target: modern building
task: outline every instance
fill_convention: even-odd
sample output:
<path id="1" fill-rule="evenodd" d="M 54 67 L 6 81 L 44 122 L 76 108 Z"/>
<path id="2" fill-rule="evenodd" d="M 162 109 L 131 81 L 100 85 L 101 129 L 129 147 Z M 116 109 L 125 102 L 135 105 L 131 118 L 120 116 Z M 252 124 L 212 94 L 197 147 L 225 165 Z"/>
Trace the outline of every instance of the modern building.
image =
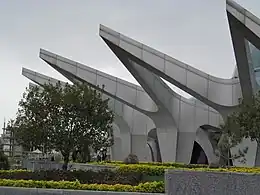
<path id="1" fill-rule="evenodd" d="M 144 138 L 147 139 L 143 142 L 145 151 L 140 150 L 140 148 L 136 148 L 132 147 L 131 140 L 136 139 L 137 135 L 134 134 L 129 128 L 128 121 L 131 122 L 135 121 L 131 118 L 138 118 L 136 117 L 125 117 L 122 113 L 118 108 L 123 108 L 125 112 L 130 112 L 135 111 L 128 107 L 121 102 L 110 99 L 109 105 L 110 109 L 114 111 L 115 115 L 115 120 L 113 125 L 114 135 L 114 140 L 115 144 L 111 147 L 111 156 L 113 160 L 123 160 L 128 154 L 133 153 L 137 154 L 140 160 L 147 161 L 153 161 L 152 157 L 154 156 L 160 160 L 160 157 L 157 157 L 158 143 L 156 146 L 156 134 L 152 133 L 151 132 L 148 136 Z M 41 86 L 47 83 L 50 84 L 57 84 L 58 80 L 25 68 L 23 68 L 22 73 L 23 75 L 35 83 Z M 149 122 L 150 119 L 143 115 L 142 114 L 140 119 L 145 120 Z M 104 99 L 109 98 L 104 93 L 103 97 Z M 60 81 L 62 85 L 66 85 L 64 82 Z M 153 154 L 151 154 L 151 151 L 156 152 Z M 137 116 L 140 117 L 140 114 Z M 149 149 L 152 147 L 152 150 Z"/>
<path id="2" fill-rule="evenodd" d="M 82 82 L 94 88 L 100 89 L 96 86 L 105 86 L 104 97 L 110 97 L 110 106 L 117 115 L 115 123 L 119 130 L 115 144 L 121 151 L 114 151 L 114 155 L 119 155 L 114 159 L 121 159 L 130 153 L 135 153 L 142 160 L 157 160 L 188 163 L 212 163 L 217 162 L 218 158 L 215 154 L 216 144 L 211 138 L 211 134 L 219 130 L 219 125 L 224 122 L 226 117 L 236 109 L 239 103 L 239 98 L 250 99 L 259 89 L 260 71 L 260 20 L 255 16 L 231 0 L 227 0 L 226 7 L 228 21 L 237 65 L 232 78 L 228 79 L 223 79 L 212 76 L 178 60 L 145 45 L 102 25 L 100 27 L 100 36 L 115 55 L 139 83 L 141 87 L 63 57 L 45 50 L 40 49 L 40 58 L 67 78 L 73 82 Z M 246 156 L 248 166 L 260 165 L 259 149 L 256 143 L 245 139 L 239 147 L 249 146 Z M 162 79 L 166 80 L 195 98 L 187 99 L 175 93 Z M 40 77 L 35 73 L 34 81 L 41 85 Z M 153 140 L 153 147 L 147 147 L 147 140 Z M 235 153 L 238 148 L 234 148 L 230 153 Z M 233 164 L 240 165 L 235 160 Z"/>

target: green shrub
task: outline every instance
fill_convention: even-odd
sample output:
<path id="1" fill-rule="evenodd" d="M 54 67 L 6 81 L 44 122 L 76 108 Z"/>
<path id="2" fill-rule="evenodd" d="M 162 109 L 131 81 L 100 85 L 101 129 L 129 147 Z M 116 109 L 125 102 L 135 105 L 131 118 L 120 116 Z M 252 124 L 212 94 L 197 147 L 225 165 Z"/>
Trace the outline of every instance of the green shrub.
<path id="1" fill-rule="evenodd" d="M 165 171 L 165 169 L 187 170 L 188 171 L 203 171 L 226 172 L 232 172 L 251 173 L 260 174 L 260 168 L 258 167 L 251 168 L 241 167 L 218 168 L 198 167 L 191 167 L 187 166 L 187 167 L 161 166 L 157 166 L 153 165 L 153 166 L 142 164 L 138 164 L 132 165 L 120 164 L 122 165 L 118 165 L 118 171 L 122 172 L 120 173 L 134 172 L 143 173 L 141 174 L 152 176 L 163 176 Z"/>
<path id="2" fill-rule="evenodd" d="M 0 179 L 0 186 L 18 187 L 35 188 L 43 188 L 62 189 L 66 189 L 83 190 L 104 191 L 109 191 L 130 192 L 136 192 L 157 193 L 164 193 L 164 183 L 162 182 L 150 182 L 142 183 L 136 186 L 117 184 L 113 185 L 103 184 L 82 184 L 78 181 L 71 182 L 69 181 L 45 181 L 23 180 L 18 180 Z"/>
<path id="3" fill-rule="evenodd" d="M 133 154 L 130 154 L 125 158 L 124 163 L 127 164 L 135 164 L 139 163 L 139 161 L 137 155 Z"/>
<path id="4" fill-rule="evenodd" d="M 137 164 L 135 165 L 122 165 L 118 166 L 117 170 L 121 173 L 130 173 L 128 172 L 137 173 L 141 173 L 145 175 L 154 176 L 159 176 L 164 175 L 165 169 L 167 169 L 170 167 L 162 166 L 157 166 L 141 165 Z"/>
<path id="5" fill-rule="evenodd" d="M 76 171 L 51 170 L 50 170 L 42 170 L 38 171 L 0 171 L 0 179 L 25 180 L 35 180 L 42 181 L 40 180 L 51 181 L 63 181 L 61 180 L 69 181 L 73 181 L 77 180 L 81 183 L 86 183 L 91 184 L 95 183 L 100 184 L 100 183 L 109 184 L 124 184 L 135 185 L 139 184 L 142 180 L 143 176 L 142 173 L 134 172 L 126 172 L 107 170 L 97 171 L 99 172 L 89 170 L 87 171 L 78 170 Z"/>
<path id="6" fill-rule="evenodd" d="M 3 174 L 8 173 L 9 174 L 13 173 L 26 172 L 31 172 L 33 171 L 22 169 L 15 169 L 13 170 L 0 170 L 0 174 Z"/>
<path id="7" fill-rule="evenodd" d="M 189 166 L 185 168 L 176 167 L 172 166 L 163 166 L 161 165 L 157 166 L 155 165 L 151 166 L 147 164 L 118 164 L 115 170 L 103 170 L 98 172 L 88 171 L 81 171 L 83 170 L 75 171 L 60 171 L 56 170 L 48 171 L 38 171 L 34 172 L 21 170 L 14 170 L 0 171 L 0 179 L 8 179 L 41 180 L 50 180 L 59 181 L 63 180 L 68 181 L 73 181 L 77 180 L 81 183 L 86 183 L 90 184 L 92 183 L 115 184 L 123 184 L 136 185 L 145 181 L 155 180 L 159 181 L 164 179 L 164 175 L 165 169 L 187 170 L 190 171 L 199 171 L 230 172 L 240 172 L 249 173 L 260 174 L 260 168 L 256 167 L 257 168 L 232 167 L 228 168 L 208 168 L 202 167 L 190 168 Z"/>

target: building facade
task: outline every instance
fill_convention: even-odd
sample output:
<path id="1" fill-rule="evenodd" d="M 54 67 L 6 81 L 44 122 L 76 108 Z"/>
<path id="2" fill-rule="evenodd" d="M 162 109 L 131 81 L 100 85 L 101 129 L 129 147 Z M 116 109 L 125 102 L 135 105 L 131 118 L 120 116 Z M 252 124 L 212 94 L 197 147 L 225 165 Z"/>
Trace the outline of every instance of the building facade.
<path id="1" fill-rule="evenodd" d="M 104 96 L 110 98 L 110 105 L 118 117 L 115 123 L 120 131 L 116 144 L 122 149 L 114 152 L 120 160 L 130 153 L 135 153 L 142 161 L 160 160 L 164 162 L 203 163 L 212 163 L 217 162 L 219 158 L 215 155 L 216 145 L 210 135 L 219 131 L 220 124 L 224 122 L 226 117 L 236 109 L 239 103 L 239 98 L 249 99 L 259 90 L 260 72 L 260 51 L 260 20 L 255 16 L 231 0 L 227 0 L 226 7 L 228 21 L 237 65 L 234 76 L 229 79 L 223 79 L 212 76 L 178 60 L 102 25 L 100 27 L 100 36 L 109 48 L 141 85 L 138 86 L 71 60 L 45 50 L 40 49 L 40 58 L 74 83 L 79 81 L 99 90 L 98 86 L 105 85 Z M 249 146 L 246 165 L 248 166 L 260 165 L 260 150 L 255 142 L 244 140 L 239 147 Z M 195 98 L 187 99 L 175 93 L 162 79 L 166 80 Z M 147 141 L 151 139 L 153 134 L 153 147 L 147 147 Z M 235 153 L 238 148 L 234 148 L 230 153 Z M 38 77 L 34 82 L 41 84 Z M 235 160 L 234 164 L 239 165 Z"/>

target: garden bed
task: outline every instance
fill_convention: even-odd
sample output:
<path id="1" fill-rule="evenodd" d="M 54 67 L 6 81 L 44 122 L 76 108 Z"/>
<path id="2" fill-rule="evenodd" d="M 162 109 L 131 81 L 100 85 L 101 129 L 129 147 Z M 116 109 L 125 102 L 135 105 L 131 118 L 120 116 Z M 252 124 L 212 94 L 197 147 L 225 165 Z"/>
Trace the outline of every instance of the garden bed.
<path id="1" fill-rule="evenodd" d="M 72 181 L 46 181 L 24 180 L 16 180 L 4 179 L 0 179 L 0 186 L 11 187 L 32 188 L 41 188 L 60 189 L 64 189 L 81 190 L 102 191 L 126 192 L 136 192 L 157 193 L 164 193 L 164 183 L 162 182 L 152 182 L 142 183 L 136 186 L 119 184 L 112 185 L 104 184 L 82 184 L 78 181 L 70 182 Z"/>
<path id="2" fill-rule="evenodd" d="M 228 167 L 230 168 L 213 168 L 203 167 L 195 165 L 179 166 L 165 166 L 164 164 L 158 165 L 151 165 L 147 163 L 139 164 L 126 164 L 114 163 L 115 169 L 102 169 L 99 171 L 95 171 L 90 170 L 86 171 L 82 170 L 64 171 L 60 170 L 42 170 L 32 171 L 20 170 L 0 171 L 0 179 L 8 179 L 41 180 L 48 180 L 61 181 L 59 180 L 73 181 L 78 180 L 82 183 L 91 183 L 120 184 L 124 184 L 135 185 L 149 181 L 164 181 L 164 174 L 166 169 L 181 170 L 191 171 L 216 172 L 228 172 L 249 173 L 260 174 L 260 168 Z"/>
<path id="3" fill-rule="evenodd" d="M 0 171 L 0 179 L 22 180 L 26 180 L 49 181 L 78 181 L 83 184 L 109 184 L 111 185 L 118 184 L 137 185 L 144 182 L 142 173 L 134 172 L 126 172 L 106 170 L 98 171 L 84 171 L 80 170 L 76 171 L 49 170 L 48 171 L 44 170 L 35 171 L 17 170 L 12 170 L 8 171 Z"/>
<path id="4" fill-rule="evenodd" d="M 0 186 L 36 188 L 72 189 L 77 190 L 108 191 L 118 191 L 122 192 L 126 191 L 133 192 L 160 193 L 164 193 L 164 183 L 167 184 L 166 191 L 168 188 L 176 193 L 171 186 L 175 186 L 179 185 L 188 189 L 192 186 L 205 182 L 207 177 L 220 179 L 218 175 L 223 175 L 223 179 L 228 175 L 239 175 L 245 177 L 249 175 L 256 175 L 259 180 L 254 177 L 254 181 L 260 182 L 260 168 L 246 168 L 240 167 L 218 168 L 208 168 L 207 166 L 193 165 L 187 165 L 172 163 L 163 164 L 165 163 L 152 163 L 126 164 L 118 162 L 105 162 L 97 164 L 100 167 L 109 165 L 115 167 L 114 169 L 110 169 L 90 170 L 86 171 L 82 170 L 65 171 L 59 170 L 39 170 L 35 171 L 19 170 L 14 170 L 0 171 Z M 220 184 L 208 183 L 210 180 L 205 183 L 218 188 Z M 236 186 L 239 187 L 239 180 L 234 180 Z M 165 170 L 168 170 L 165 178 Z M 187 183 L 186 181 L 189 181 L 193 184 Z M 193 177 L 193 181 L 189 179 Z M 219 181 L 215 179 L 211 181 Z M 185 180 L 182 184 L 181 180 Z"/>

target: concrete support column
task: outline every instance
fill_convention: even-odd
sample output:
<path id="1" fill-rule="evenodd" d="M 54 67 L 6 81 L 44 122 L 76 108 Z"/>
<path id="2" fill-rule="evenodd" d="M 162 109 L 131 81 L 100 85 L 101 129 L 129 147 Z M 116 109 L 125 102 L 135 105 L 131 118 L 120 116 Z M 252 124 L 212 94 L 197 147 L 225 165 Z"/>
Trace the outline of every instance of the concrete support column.
<path id="1" fill-rule="evenodd" d="M 121 155 L 120 159 L 123 160 L 131 153 L 131 134 L 127 132 L 122 132 L 120 133 L 121 139 L 121 148 L 120 146 L 121 151 Z"/>
<path id="2" fill-rule="evenodd" d="M 176 127 L 168 128 L 158 128 L 157 126 L 157 133 L 158 141 L 160 149 L 161 154 L 162 162 L 175 162 L 176 158 L 177 140 L 177 136 L 178 132 Z"/>
<path id="3" fill-rule="evenodd" d="M 132 135 L 132 153 L 138 156 L 139 161 L 152 161 L 151 158 L 150 150 L 147 144 L 147 135 Z"/>
<path id="4" fill-rule="evenodd" d="M 218 163 L 219 161 L 219 156 L 218 158 L 215 154 L 214 148 L 212 144 L 209 139 L 208 135 L 204 130 L 200 129 L 199 129 L 196 134 L 196 142 L 201 146 L 205 153 L 207 157 L 208 161 L 209 164 L 214 163 Z"/>
<path id="5" fill-rule="evenodd" d="M 111 148 L 111 159 L 114 161 L 121 161 L 123 160 L 122 151 L 122 141 L 120 137 L 115 137 L 114 140 L 114 144 Z"/>
<path id="6" fill-rule="evenodd" d="M 189 164 L 192 156 L 192 154 L 195 138 L 196 140 L 196 132 L 178 132 L 177 139 L 177 151 L 176 162 L 178 162 L 182 163 Z"/>
<path id="7" fill-rule="evenodd" d="M 158 154 L 156 141 L 152 139 L 151 138 L 148 142 L 150 146 L 152 151 L 151 150 L 151 155 L 153 155 L 154 161 L 154 162 L 158 162 L 157 161 Z"/>

